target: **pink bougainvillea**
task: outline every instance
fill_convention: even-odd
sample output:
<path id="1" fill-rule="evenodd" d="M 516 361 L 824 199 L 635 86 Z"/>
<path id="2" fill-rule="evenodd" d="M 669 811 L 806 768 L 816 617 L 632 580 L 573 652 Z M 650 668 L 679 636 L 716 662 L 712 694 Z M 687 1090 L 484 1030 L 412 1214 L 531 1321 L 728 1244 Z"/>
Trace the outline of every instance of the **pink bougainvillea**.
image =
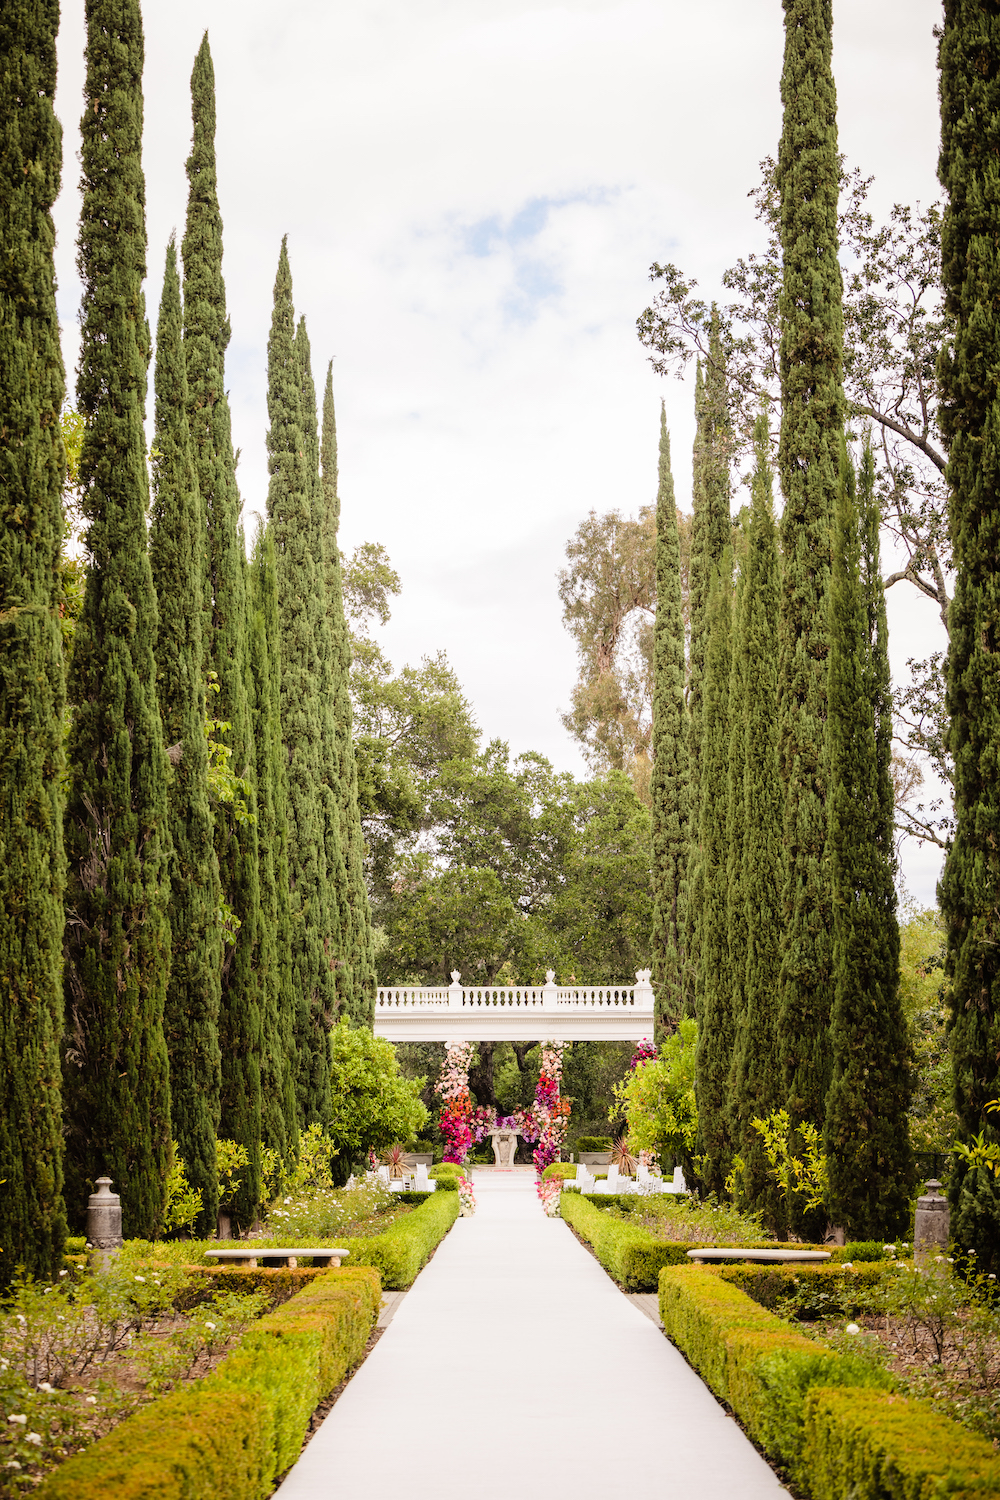
<path id="1" fill-rule="evenodd" d="M 449 1044 L 443 1069 L 435 1089 L 441 1098 L 440 1128 L 446 1138 L 443 1161 L 464 1164 L 471 1146 L 500 1130 L 512 1130 L 529 1143 L 538 1142 L 533 1158 L 538 1174 L 559 1157 L 566 1138 L 570 1112 L 569 1102 L 560 1097 L 563 1043 L 545 1043 L 542 1048 L 541 1067 L 534 1105 L 509 1116 L 500 1116 L 489 1106 L 474 1107 L 469 1089 L 468 1072 L 473 1053 L 473 1042 Z"/>
<path id="2" fill-rule="evenodd" d="M 640 1066 L 657 1058 L 657 1049 L 655 1044 L 647 1039 L 643 1039 L 637 1045 L 630 1063 L 630 1069 L 633 1071 Z"/>
<path id="3" fill-rule="evenodd" d="M 462 1165 L 474 1138 L 472 1123 L 474 1110 L 468 1083 L 468 1072 L 473 1052 L 473 1042 L 459 1042 L 448 1045 L 445 1063 L 435 1089 L 442 1099 L 440 1126 L 446 1140 L 442 1160 Z"/>

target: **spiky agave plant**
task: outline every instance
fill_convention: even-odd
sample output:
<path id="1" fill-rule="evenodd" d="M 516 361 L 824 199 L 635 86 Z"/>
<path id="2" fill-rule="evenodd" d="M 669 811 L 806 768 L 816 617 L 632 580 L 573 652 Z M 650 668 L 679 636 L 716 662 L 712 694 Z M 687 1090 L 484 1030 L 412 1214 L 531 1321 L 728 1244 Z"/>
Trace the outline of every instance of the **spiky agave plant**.
<path id="1" fill-rule="evenodd" d="M 621 1175 L 630 1177 L 635 1175 L 637 1166 L 637 1158 L 631 1153 L 627 1136 L 623 1135 L 615 1138 L 612 1143 L 611 1152 L 611 1164 L 618 1166 Z"/>
<path id="2" fill-rule="evenodd" d="M 405 1150 L 400 1144 L 396 1144 L 386 1149 L 381 1158 L 381 1162 L 389 1167 L 390 1179 L 402 1179 L 407 1169 L 407 1165 L 405 1161 Z"/>

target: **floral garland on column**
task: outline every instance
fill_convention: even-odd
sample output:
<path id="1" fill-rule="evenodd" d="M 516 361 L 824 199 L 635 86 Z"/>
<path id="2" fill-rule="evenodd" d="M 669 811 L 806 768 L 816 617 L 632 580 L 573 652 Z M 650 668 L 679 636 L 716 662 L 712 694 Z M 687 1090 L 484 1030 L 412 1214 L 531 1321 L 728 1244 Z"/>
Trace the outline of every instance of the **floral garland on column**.
<path id="1" fill-rule="evenodd" d="M 564 1043 L 559 1042 L 547 1042 L 542 1045 L 540 1070 L 533 1113 L 538 1131 L 538 1144 L 532 1156 L 539 1177 L 551 1163 L 558 1160 L 566 1138 L 571 1110 L 569 1101 L 561 1098 L 559 1090 L 562 1072 Z"/>
<path id="2" fill-rule="evenodd" d="M 442 1097 L 440 1127 L 446 1139 L 443 1161 L 463 1165 L 474 1137 L 472 1125 L 473 1106 L 468 1084 L 468 1074 L 474 1047 L 472 1042 L 448 1043 L 445 1063 L 434 1091 Z"/>

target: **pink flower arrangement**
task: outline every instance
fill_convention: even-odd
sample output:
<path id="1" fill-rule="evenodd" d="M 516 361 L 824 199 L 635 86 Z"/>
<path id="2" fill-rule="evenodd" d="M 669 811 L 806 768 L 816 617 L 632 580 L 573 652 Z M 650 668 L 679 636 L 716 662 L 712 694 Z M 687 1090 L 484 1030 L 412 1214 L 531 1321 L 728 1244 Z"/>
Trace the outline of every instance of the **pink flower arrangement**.
<path id="1" fill-rule="evenodd" d="M 647 1039 L 643 1039 L 637 1045 L 629 1066 L 632 1071 L 648 1062 L 657 1060 L 657 1049 L 655 1044 Z"/>
<path id="2" fill-rule="evenodd" d="M 468 1085 L 468 1072 L 473 1052 L 473 1042 L 451 1043 L 447 1048 L 445 1063 L 435 1089 L 442 1099 L 440 1127 L 447 1140 L 442 1160 L 462 1165 L 465 1160 L 474 1137 L 472 1122 L 474 1111 Z"/>
<path id="3" fill-rule="evenodd" d="M 538 1144 L 533 1154 L 533 1160 L 540 1178 L 546 1167 L 559 1158 L 567 1134 L 570 1112 L 570 1103 L 559 1096 L 559 1085 L 561 1080 L 563 1044 L 551 1042 L 542 1045 L 540 1074 L 536 1090 L 534 1115 L 538 1128 Z"/>
<path id="4" fill-rule="evenodd" d="M 545 1213 L 550 1217 L 558 1216 L 562 1184 L 559 1179 L 543 1180 L 539 1178 L 536 1182 L 536 1191 Z"/>
<path id="5" fill-rule="evenodd" d="M 545 1043 L 542 1048 L 540 1073 L 533 1107 L 500 1117 L 490 1106 L 474 1107 L 468 1084 L 468 1072 L 473 1052 L 473 1043 L 465 1042 L 448 1045 L 444 1067 L 435 1089 L 442 1099 L 440 1127 L 446 1139 L 443 1161 L 463 1165 L 473 1142 L 480 1142 L 497 1130 L 512 1130 L 529 1143 L 538 1143 L 532 1157 L 539 1175 L 553 1161 L 558 1160 L 566 1137 L 570 1113 L 570 1103 L 560 1097 L 563 1043 Z"/>

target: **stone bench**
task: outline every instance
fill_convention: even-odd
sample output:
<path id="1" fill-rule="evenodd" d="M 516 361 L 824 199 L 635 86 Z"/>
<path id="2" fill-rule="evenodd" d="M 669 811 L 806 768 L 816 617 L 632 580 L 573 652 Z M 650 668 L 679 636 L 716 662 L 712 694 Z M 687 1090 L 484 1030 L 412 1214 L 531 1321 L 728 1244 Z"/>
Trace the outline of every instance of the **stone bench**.
<path id="1" fill-rule="evenodd" d="M 782 1248 L 768 1249 L 743 1249 L 731 1247 L 700 1247 L 686 1252 L 687 1256 L 697 1263 L 712 1261 L 791 1262 L 824 1262 L 830 1259 L 831 1253 L 826 1251 L 786 1249 Z"/>
<path id="2" fill-rule="evenodd" d="M 243 1248 L 230 1248 L 205 1252 L 207 1258 L 220 1262 L 241 1263 L 254 1270 L 258 1265 L 258 1260 L 274 1261 L 291 1268 L 297 1268 L 299 1258 L 312 1258 L 316 1267 L 339 1268 L 342 1259 L 350 1254 L 349 1249 L 324 1247 L 317 1248 L 285 1247 L 269 1247 L 257 1245 Z"/>

